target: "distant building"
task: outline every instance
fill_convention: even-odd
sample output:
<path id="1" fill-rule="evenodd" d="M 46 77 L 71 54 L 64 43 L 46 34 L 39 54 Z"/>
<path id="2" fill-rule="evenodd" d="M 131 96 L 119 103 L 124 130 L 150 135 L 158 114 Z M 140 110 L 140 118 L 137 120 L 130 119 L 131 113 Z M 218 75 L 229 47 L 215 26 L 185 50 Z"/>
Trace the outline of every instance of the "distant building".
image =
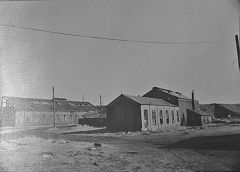
<path id="1" fill-rule="evenodd" d="M 193 110 L 192 98 L 190 98 L 178 92 L 173 91 L 166 89 L 155 87 L 153 87 L 150 91 L 143 95 L 143 97 L 147 97 L 161 99 L 169 103 L 179 107 L 179 109 L 181 120 L 181 125 L 187 125 L 187 109 Z M 194 108 L 197 112 L 200 109 L 199 102 L 200 101 L 194 100 Z"/>
<path id="2" fill-rule="evenodd" d="M 159 130 L 163 128 L 175 126 L 180 126 L 180 118 L 179 109 L 177 106 L 160 99 L 144 97 L 136 96 L 125 95 L 121 94 L 121 95 L 107 105 L 107 129 L 111 131 L 140 131 L 149 130 L 154 131 Z"/>
<path id="3" fill-rule="evenodd" d="M 95 127 L 105 127 L 106 125 L 106 110 L 104 106 L 95 106 L 93 105 L 89 102 L 71 101 L 68 101 L 70 105 L 74 106 L 78 111 L 76 112 L 77 120 L 78 124 L 83 125 L 87 125 Z"/>
<path id="4" fill-rule="evenodd" d="M 83 118 L 79 118 L 79 122 L 78 123 L 82 125 L 87 125 L 95 127 L 105 127 L 106 125 L 106 112 L 105 108 L 101 110 L 99 109 L 95 111 L 91 111 L 86 113 L 81 117 Z"/>
<path id="5" fill-rule="evenodd" d="M 25 126 L 52 125 L 54 124 L 53 101 L 49 99 L 39 99 L 27 98 L 11 97 L 4 96 L 2 99 L 2 105 L 1 126 L 13 126 L 20 127 Z M 56 125 L 66 125 L 77 124 L 80 117 L 85 114 L 89 111 L 94 109 L 94 107 L 91 103 L 87 102 L 81 102 L 81 103 L 74 101 L 67 101 L 67 99 L 61 98 L 55 98 L 55 121 Z"/>

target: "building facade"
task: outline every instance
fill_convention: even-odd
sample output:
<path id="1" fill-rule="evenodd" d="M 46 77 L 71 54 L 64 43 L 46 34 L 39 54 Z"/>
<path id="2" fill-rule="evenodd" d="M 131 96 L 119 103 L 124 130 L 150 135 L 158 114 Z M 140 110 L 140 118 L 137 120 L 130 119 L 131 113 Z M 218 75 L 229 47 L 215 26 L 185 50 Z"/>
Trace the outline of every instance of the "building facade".
<path id="1" fill-rule="evenodd" d="M 124 95 L 122 94 L 107 105 L 107 129 L 111 131 L 143 131 L 147 130 L 154 131 L 160 130 L 167 127 L 180 126 L 180 118 L 179 109 L 177 106 L 170 104 L 163 100 L 159 99 L 145 97 Z"/>
<path id="2" fill-rule="evenodd" d="M 199 101 L 195 100 L 194 99 L 192 102 L 192 98 L 190 98 L 178 92 L 173 91 L 166 89 L 155 87 L 153 87 L 150 91 L 143 95 L 143 97 L 147 97 L 161 99 L 169 103 L 179 107 L 179 111 L 181 120 L 181 125 L 187 125 L 187 109 L 193 110 L 193 101 L 194 101 L 194 108 L 195 110 L 199 110 L 200 108 Z"/>
<path id="3" fill-rule="evenodd" d="M 93 108 L 94 106 L 88 102 L 81 102 L 81 105 L 74 106 L 72 101 L 67 101 L 67 99 L 59 98 L 54 98 L 55 106 L 53 109 L 53 100 L 45 99 L 36 99 L 28 98 L 10 97 L 4 96 L 2 99 L 2 105 L 1 126 L 14 126 L 18 127 L 31 126 L 50 126 L 55 124 L 56 126 L 63 125 L 71 125 L 78 124 L 78 121 L 83 115 L 87 113 L 86 106 Z M 55 113 L 54 111 L 55 108 Z"/>

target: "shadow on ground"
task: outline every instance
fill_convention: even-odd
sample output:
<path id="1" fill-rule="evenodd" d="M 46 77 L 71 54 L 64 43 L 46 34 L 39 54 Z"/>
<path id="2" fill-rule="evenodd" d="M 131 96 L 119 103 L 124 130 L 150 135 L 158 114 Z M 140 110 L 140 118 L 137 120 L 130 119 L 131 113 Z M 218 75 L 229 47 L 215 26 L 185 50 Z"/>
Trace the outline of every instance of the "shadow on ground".
<path id="1" fill-rule="evenodd" d="M 186 150 L 190 149 L 196 152 L 204 155 L 207 157 L 220 157 L 224 159 L 230 159 L 230 163 L 228 163 L 228 167 L 229 166 L 233 169 L 239 171 L 240 169 L 240 134 L 233 134 L 229 135 L 211 136 L 203 136 L 195 137 L 176 142 L 168 144 L 169 145 L 161 145 L 153 144 L 159 146 L 158 148 L 161 149 L 175 150 L 176 149 L 186 149 Z"/>
<path id="2" fill-rule="evenodd" d="M 171 149 L 181 148 L 192 149 L 206 149 L 217 150 L 236 151 L 240 151 L 240 134 L 233 134 L 231 135 L 210 136 L 203 136 L 195 137 L 180 141 L 167 145 L 165 145 L 158 148 Z"/>

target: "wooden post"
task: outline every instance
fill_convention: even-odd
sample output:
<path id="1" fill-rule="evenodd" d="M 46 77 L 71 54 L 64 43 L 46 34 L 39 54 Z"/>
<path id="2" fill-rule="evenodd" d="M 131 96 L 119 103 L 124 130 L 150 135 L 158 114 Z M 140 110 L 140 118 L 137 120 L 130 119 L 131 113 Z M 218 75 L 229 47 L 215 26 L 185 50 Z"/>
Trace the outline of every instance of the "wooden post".
<path id="1" fill-rule="evenodd" d="M 235 35 L 236 46 L 238 59 L 238 65 L 240 71 L 240 51 L 239 42 L 238 35 Z"/>
<path id="2" fill-rule="evenodd" d="M 54 90 L 54 86 L 52 87 L 53 95 L 53 116 L 54 128 L 56 127 L 55 114 L 55 99 Z"/>

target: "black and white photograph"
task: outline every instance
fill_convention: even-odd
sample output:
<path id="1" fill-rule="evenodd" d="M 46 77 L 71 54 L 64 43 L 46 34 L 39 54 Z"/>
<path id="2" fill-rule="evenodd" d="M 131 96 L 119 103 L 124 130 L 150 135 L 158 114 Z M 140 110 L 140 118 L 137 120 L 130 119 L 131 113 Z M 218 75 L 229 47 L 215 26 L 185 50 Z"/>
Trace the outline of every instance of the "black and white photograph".
<path id="1" fill-rule="evenodd" d="M 0 168 L 1 172 L 193 172 L 197 171 L 216 172 L 222 171 L 233 172 L 240 171 L 240 0 L 0 0 Z"/>

